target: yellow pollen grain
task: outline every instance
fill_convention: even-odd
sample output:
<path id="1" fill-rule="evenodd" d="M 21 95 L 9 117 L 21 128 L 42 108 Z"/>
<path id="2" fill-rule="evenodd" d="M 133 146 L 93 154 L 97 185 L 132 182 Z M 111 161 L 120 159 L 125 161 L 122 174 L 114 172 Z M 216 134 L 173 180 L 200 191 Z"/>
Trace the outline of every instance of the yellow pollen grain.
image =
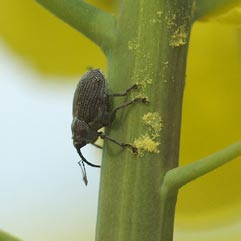
<path id="1" fill-rule="evenodd" d="M 150 129 L 152 130 L 150 130 L 152 134 L 153 138 L 155 138 L 159 136 L 160 134 L 160 132 L 162 128 L 162 119 L 159 113 L 157 112 L 149 112 L 143 116 L 142 119 L 144 122 L 144 124 L 152 128 Z"/>
<path id="2" fill-rule="evenodd" d="M 186 44 L 187 42 L 188 35 L 184 25 L 183 25 L 176 29 L 176 30 L 172 35 L 170 39 L 169 44 L 172 47 L 178 47 Z"/>
<path id="3" fill-rule="evenodd" d="M 146 134 L 134 140 L 134 146 L 138 148 L 139 152 L 139 155 L 143 156 L 141 155 L 145 154 L 142 152 L 145 151 L 153 153 L 159 153 L 158 147 L 160 143 L 159 142 L 155 142 L 150 136 Z"/>

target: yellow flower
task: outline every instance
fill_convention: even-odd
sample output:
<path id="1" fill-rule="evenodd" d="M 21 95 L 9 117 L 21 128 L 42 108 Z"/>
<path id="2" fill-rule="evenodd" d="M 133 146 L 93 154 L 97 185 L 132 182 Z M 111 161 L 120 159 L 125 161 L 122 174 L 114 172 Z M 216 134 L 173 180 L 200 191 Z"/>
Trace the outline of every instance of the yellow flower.
<path id="1" fill-rule="evenodd" d="M 0 0 L 0 37 L 16 54 L 24 58 L 38 71 L 44 74 L 51 75 L 57 75 L 61 76 L 65 75 L 70 76 L 79 76 L 85 72 L 87 68 L 91 66 L 105 69 L 105 57 L 98 47 L 84 36 L 77 31 L 60 20 L 47 11 L 35 1 L 23 0 L 14 0 L 8 1 Z M 112 1 L 104 0 L 106 1 L 99 1 L 98 6 L 103 8 L 106 10 L 113 6 Z M 98 1 L 92 1 L 95 5 Z"/>
<path id="2" fill-rule="evenodd" d="M 184 96 L 184 102 L 182 126 L 181 151 L 181 165 L 188 163 L 210 154 L 227 145 L 239 140 L 241 135 L 241 129 L 240 125 L 241 121 L 241 99 L 240 95 L 241 85 L 241 74 L 240 70 L 241 62 L 240 36 L 236 27 L 233 27 L 213 22 L 199 22 L 194 25 L 192 32 L 189 51 L 186 84 Z M 240 190 L 241 176 L 240 174 L 241 166 L 240 158 L 231 163 L 194 181 L 180 190 L 177 205 L 177 213 L 176 224 L 177 228 L 180 232 L 180 240 L 201 240 L 209 241 L 218 240 L 227 241 L 229 240 L 236 241 L 240 240 L 241 212 L 241 194 Z M 201 229 L 203 231 L 200 235 L 194 232 Z"/>
<path id="3" fill-rule="evenodd" d="M 230 1 L 230 4 L 228 4 L 222 8 L 219 9 L 211 13 L 203 18 L 202 20 L 207 21 L 216 21 L 222 23 L 233 25 L 234 25 L 240 28 L 241 26 L 241 0 L 236 0 L 234 1 Z"/>

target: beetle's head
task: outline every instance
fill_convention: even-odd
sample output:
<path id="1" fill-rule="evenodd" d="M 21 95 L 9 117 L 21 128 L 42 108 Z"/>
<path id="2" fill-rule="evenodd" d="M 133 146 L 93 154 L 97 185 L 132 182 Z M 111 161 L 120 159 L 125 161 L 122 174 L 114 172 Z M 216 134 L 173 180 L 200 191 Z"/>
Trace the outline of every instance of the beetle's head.
<path id="1" fill-rule="evenodd" d="M 87 137 L 88 130 L 89 128 L 87 124 L 83 121 L 81 121 L 76 118 L 74 118 L 72 122 L 71 128 L 72 132 L 72 134 L 73 144 L 76 149 L 80 149 L 81 148 L 87 144 L 89 143 Z"/>
<path id="2" fill-rule="evenodd" d="M 84 141 L 79 141 L 73 140 L 73 144 L 76 149 L 78 150 L 85 146 L 87 144 L 89 144 Z"/>
<path id="3" fill-rule="evenodd" d="M 72 122 L 71 128 L 72 130 L 72 134 L 73 144 L 82 160 L 82 161 L 93 167 L 101 167 L 98 165 L 96 165 L 89 162 L 86 159 L 82 154 L 81 152 L 81 148 L 85 146 L 85 145 L 89 143 L 93 143 L 98 137 L 99 135 L 97 131 L 93 130 L 90 129 L 87 123 L 75 117 Z M 85 168 L 83 163 L 83 168 L 81 165 L 81 162 L 78 162 L 82 169 L 83 174 L 83 178 L 86 185 L 87 185 L 87 180 Z"/>
<path id="4" fill-rule="evenodd" d="M 90 128 L 87 123 L 82 120 L 75 118 L 74 117 L 71 128 L 72 130 L 72 135 L 73 143 L 74 147 L 78 150 L 84 146 L 89 143 L 93 143 L 98 137 L 98 132 Z"/>

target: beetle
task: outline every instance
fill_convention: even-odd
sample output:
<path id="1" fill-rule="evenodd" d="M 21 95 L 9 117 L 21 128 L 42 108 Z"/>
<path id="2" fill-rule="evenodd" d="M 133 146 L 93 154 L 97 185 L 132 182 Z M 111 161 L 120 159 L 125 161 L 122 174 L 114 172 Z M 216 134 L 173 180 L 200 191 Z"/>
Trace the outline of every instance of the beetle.
<path id="1" fill-rule="evenodd" d="M 77 151 L 81 159 L 78 163 L 82 169 L 83 175 L 83 179 L 86 185 L 88 184 L 84 162 L 89 165 L 93 167 L 100 167 L 100 165 L 96 165 L 87 161 L 85 157 L 81 154 L 81 148 L 90 143 L 98 147 L 95 143 L 99 137 L 113 142 L 118 145 L 122 147 L 126 147 L 132 149 L 133 153 L 137 153 L 137 148 L 129 144 L 123 143 L 116 140 L 110 137 L 105 135 L 103 132 L 99 131 L 100 128 L 109 126 L 113 121 L 115 117 L 117 111 L 130 105 L 138 101 L 140 101 L 144 103 L 148 102 L 146 98 L 141 98 L 139 97 L 124 103 L 116 108 L 112 109 L 111 104 L 111 97 L 120 96 L 126 96 L 131 90 L 139 88 L 137 84 L 132 86 L 122 93 L 110 93 L 107 85 L 107 81 L 105 77 L 100 69 L 91 69 L 81 78 L 78 84 L 74 94 L 73 103 L 73 113 L 72 111 L 73 118 L 71 126 L 72 134 L 73 144 Z M 82 162 L 83 168 L 81 165 Z"/>

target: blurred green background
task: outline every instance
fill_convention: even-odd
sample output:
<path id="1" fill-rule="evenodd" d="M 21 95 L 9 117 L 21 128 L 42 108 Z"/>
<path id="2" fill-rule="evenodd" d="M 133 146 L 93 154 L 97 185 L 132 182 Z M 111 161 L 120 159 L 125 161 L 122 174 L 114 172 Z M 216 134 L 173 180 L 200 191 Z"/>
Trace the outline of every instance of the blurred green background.
<path id="1" fill-rule="evenodd" d="M 8 165 L 0 177 L 1 187 L 0 229 L 4 229 L 26 240 L 94 240 L 94 234 L 99 176 L 98 171 L 89 169 L 89 179 L 95 180 L 87 189 L 82 185 L 80 171 L 75 163 L 78 159 L 72 147 L 70 131 L 72 96 L 77 81 L 89 66 L 99 67 L 106 71 L 105 57 L 98 47 L 76 31 L 41 7 L 35 1 L 25 0 L 20 1 L 16 0 L 6 1 L 0 0 L 0 35 L 1 95 L 7 97 L 2 99 L 3 116 L 14 116 L 13 126 L 5 130 L 9 119 L 2 118 L 1 133 L 5 133 L 0 141 L 1 166 Z M 181 165 L 206 156 L 232 143 L 241 139 L 241 30 L 237 26 L 227 25 L 221 21 L 197 22 L 192 29 L 188 60 L 187 75 L 184 98 L 181 143 Z M 175 240 L 217 240 L 241 240 L 241 157 L 227 165 L 195 181 L 181 189 L 177 204 Z M 26 125 L 16 145 L 22 144 L 25 148 L 38 147 L 32 151 L 25 150 L 31 157 L 32 163 L 28 162 L 24 169 L 14 165 L 15 161 L 23 162 L 11 144 L 16 132 L 15 128 L 22 128 Z M 23 183 L 28 186 L 39 174 L 38 185 L 27 188 L 25 195 L 20 191 L 23 187 L 16 176 L 31 172 L 36 169 Z M 98 0 L 90 2 L 103 9 L 115 13 L 116 5 L 112 0 Z M 43 145 L 47 145 L 45 160 L 38 160 L 39 150 Z M 101 153 L 90 147 L 88 150 L 95 159 L 101 159 Z M 29 135 L 28 130 L 33 134 L 37 128 L 39 136 Z M 50 214 L 57 215 L 55 219 L 47 218 Z M 59 127 L 53 134 L 51 128 L 57 127 L 59 122 Z M 15 168 L 14 178 L 8 179 Z M 36 163 L 46 163 L 35 168 Z M 44 172 L 44 177 L 39 172 L 38 167 Z M 52 172 L 46 172 L 50 164 Z M 18 218 L 19 208 L 23 211 Z M 59 159 L 62 159 L 61 165 L 57 164 Z M 18 98 L 18 91 L 23 92 Z M 22 104 L 19 110 L 18 101 Z M 33 101 L 32 109 L 28 109 Z M 19 148 L 20 154 L 24 148 Z M 23 114 L 28 110 L 28 115 Z M 41 137 L 41 132 L 46 134 Z M 54 156 L 57 151 L 59 156 Z M 38 109 L 35 115 L 36 105 Z M 48 183 L 52 183 L 51 189 Z M 16 210 L 13 208 L 16 202 Z M 69 170 L 68 166 L 74 169 Z M 21 98 L 25 98 L 21 103 Z"/>

